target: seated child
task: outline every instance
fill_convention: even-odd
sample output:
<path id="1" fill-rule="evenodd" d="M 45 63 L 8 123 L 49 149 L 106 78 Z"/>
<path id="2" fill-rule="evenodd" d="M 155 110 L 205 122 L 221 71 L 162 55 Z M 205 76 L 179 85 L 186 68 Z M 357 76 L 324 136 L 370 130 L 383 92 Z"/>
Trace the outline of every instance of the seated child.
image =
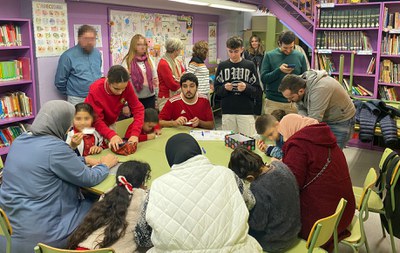
<path id="1" fill-rule="evenodd" d="M 94 113 L 93 109 L 91 105 L 86 103 L 79 103 L 75 105 L 75 114 L 73 122 L 73 128 L 68 132 L 66 141 L 76 153 L 80 156 L 85 156 L 100 153 L 105 145 L 103 142 L 103 138 L 98 132 L 93 129 Z M 91 133 L 83 133 L 82 130 L 90 128 Z"/>
<path id="2" fill-rule="evenodd" d="M 119 166 L 116 176 L 116 181 L 117 185 L 114 189 L 107 193 L 103 199 L 95 203 L 92 208 L 81 223 L 69 238 L 68 248 L 84 250 L 111 247 L 117 252 L 121 253 L 136 252 L 137 246 L 134 240 L 134 230 L 141 212 L 144 201 L 147 195 L 145 190 L 145 185 L 149 177 L 151 170 L 149 164 L 136 161 L 128 161 Z"/>
<path id="3" fill-rule="evenodd" d="M 158 112 L 153 108 L 146 108 L 144 114 L 144 124 L 143 124 L 141 132 L 139 136 L 139 142 L 142 142 L 148 140 L 155 139 L 157 135 L 161 135 L 161 129 L 159 123 Z"/>
<path id="4" fill-rule="evenodd" d="M 263 140 L 258 140 L 256 144 L 257 144 L 257 148 L 268 156 L 281 160 L 283 157 L 282 147 L 284 142 L 283 143 L 283 138 L 278 131 L 279 120 L 287 114 L 282 110 L 274 110 L 271 115 L 267 114 L 259 116 L 256 120 L 255 125 L 257 134 L 258 134 L 272 141 L 276 142 L 276 146 L 270 145 L 266 145 Z"/>
<path id="5" fill-rule="evenodd" d="M 297 241 L 297 236 L 301 228 L 300 207 L 299 192 L 296 179 L 292 173 L 286 165 L 280 161 L 274 161 L 269 165 L 265 165 L 260 156 L 250 151 L 243 147 L 238 147 L 232 153 L 228 167 L 235 172 L 237 176 L 251 182 L 250 189 L 256 199 L 256 203 L 250 214 L 248 222 L 250 227 L 249 232 L 261 245 L 264 251 L 271 252 L 283 252 Z"/>

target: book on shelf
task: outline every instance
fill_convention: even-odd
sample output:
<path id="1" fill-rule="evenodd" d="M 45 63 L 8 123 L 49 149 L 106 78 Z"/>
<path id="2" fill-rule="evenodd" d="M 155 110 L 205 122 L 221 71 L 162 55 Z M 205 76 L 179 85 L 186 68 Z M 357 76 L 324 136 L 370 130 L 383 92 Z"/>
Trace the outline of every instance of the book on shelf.
<path id="1" fill-rule="evenodd" d="M 397 92 L 395 87 L 379 86 L 378 88 L 378 92 L 381 99 L 385 100 L 394 101 L 399 101 L 399 97 Z"/>
<path id="2" fill-rule="evenodd" d="M 374 94 L 363 86 L 359 84 L 356 84 L 352 86 L 351 92 L 353 95 L 360 96 L 368 96 L 372 97 L 373 95 Z"/>
<path id="3" fill-rule="evenodd" d="M 12 23 L 8 24 L 4 24 L 0 25 L 0 46 L 22 46 L 21 31 L 21 30 L 20 26 L 19 26 Z"/>
<path id="4" fill-rule="evenodd" d="M 352 50 L 373 51 L 369 38 L 365 32 L 359 31 L 318 31 L 316 37 L 316 48 L 319 49 L 344 50 Z"/>
<path id="5" fill-rule="evenodd" d="M 0 119 L 10 118 L 15 117 L 26 117 L 32 115 L 32 99 L 27 96 L 24 92 L 18 92 L 8 93 L 0 97 Z"/>
<path id="6" fill-rule="evenodd" d="M 30 80 L 30 62 L 29 58 L 25 57 L 21 57 L 21 58 L 15 60 L 5 61 L 0 61 L 0 82 L 5 81 L 15 80 L 19 80 L 23 79 Z"/>
<path id="7" fill-rule="evenodd" d="M 0 148 L 2 148 L 10 146 L 15 139 L 20 135 L 25 132 L 26 132 L 25 127 L 21 124 L 17 125 L 14 125 L 6 127 L 2 127 L 0 130 Z"/>
<path id="8" fill-rule="evenodd" d="M 381 63 L 380 65 L 379 72 L 379 81 L 385 83 L 400 83 L 400 64 L 394 62 L 388 59 L 384 59 Z"/>
<path id="9" fill-rule="evenodd" d="M 346 10 L 327 8 L 321 8 L 319 15 L 319 27 L 322 28 L 375 28 L 379 27 L 379 19 L 380 11 L 379 7 L 375 8 L 355 9 L 346 9 Z"/>
<path id="10" fill-rule="evenodd" d="M 317 58 L 316 65 L 316 69 L 321 70 L 325 70 L 329 73 L 336 72 L 336 68 L 331 55 L 327 54 L 318 54 L 318 53 L 316 54 Z"/>
<path id="11" fill-rule="evenodd" d="M 367 72 L 367 74 L 371 74 L 371 75 L 375 73 L 375 69 L 376 59 L 375 57 L 372 57 L 367 68 L 366 74 Z"/>
<path id="12" fill-rule="evenodd" d="M 383 24 L 383 28 L 389 30 L 394 29 L 396 30 L 400 29 L 400 14 L 399 12 L 389 13 L 389 11 L 388 7 L 385 7 L 384 10 Z"/>

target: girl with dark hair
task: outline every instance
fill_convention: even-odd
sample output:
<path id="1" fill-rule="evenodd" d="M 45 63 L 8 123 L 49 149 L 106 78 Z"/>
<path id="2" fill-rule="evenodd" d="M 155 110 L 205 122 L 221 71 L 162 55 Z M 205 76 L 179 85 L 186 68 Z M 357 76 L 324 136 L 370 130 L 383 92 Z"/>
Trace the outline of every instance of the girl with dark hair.
<path id="1" fill-rule="evenodd" d="M 137 161 L 129 161 L 122 164 L 118 169 L 116 177 L 117 186 L 110 192 L 106 194 L 104 198 L 95 204 L 81 223 L 69 239 L 68 249 L 75 249 L 84 250 L 110 247 L 119 253 L 128 253 L 136 252 L 137 246 L 134 240 L 134 229 L 140 216 L 141 209 L 147 193 L 144 189 L 146 181 L 148 180 L 151 170 L 149 164 Z"/>
<path id="2" fill-rule="evenodd" d="M 100 153 L 106 147 L 103 141 L 103 137 L 92 127 L 94 119 L 94 113 L 93 109 L 91 105 L 86 103 L 79 103 L 75 105 L 75 114 L 73 122 L 73 128 L 68 132 L 66 141 L 76 153 L 80 156 L 85 156 Z"/>

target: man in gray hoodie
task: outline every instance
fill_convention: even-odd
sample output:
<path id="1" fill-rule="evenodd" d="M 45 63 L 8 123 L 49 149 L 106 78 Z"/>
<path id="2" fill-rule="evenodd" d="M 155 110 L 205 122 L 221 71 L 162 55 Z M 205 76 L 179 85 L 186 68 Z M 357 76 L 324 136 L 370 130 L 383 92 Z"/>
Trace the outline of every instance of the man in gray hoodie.
<path id="1" fill-rule="evenodd" d="M 279 87 L 279 91 L 291 102 L 296 102 L 300 114 L 316 119 L 320 122 L 326 122 L 329 126 L 336 137 L 338 145 L 342 150 L 352 135 L 354 127 L 354 118 L 356 110 L 350 97 L 337 80 L 329 76 L 326 71 L 309 70 L 301 75 L 288 74 L 284 77 Z"/>

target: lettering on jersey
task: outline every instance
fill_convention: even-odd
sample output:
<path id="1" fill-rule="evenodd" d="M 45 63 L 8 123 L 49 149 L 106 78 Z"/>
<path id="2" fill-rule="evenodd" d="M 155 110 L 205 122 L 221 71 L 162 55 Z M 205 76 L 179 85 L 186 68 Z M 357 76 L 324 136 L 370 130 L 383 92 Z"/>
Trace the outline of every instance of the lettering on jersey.
<path id="1" fill-rule="evenodd" d="M 257 79 L 254 73 L 252 73 L 249 69 L 245 68 L 240 68 L 230 67 L 232 68 L 227 68 L 220 72 L 218 76 L 216 78 L 220 83 L 224 83 L 228 81 L 232 82 L 233 81 L 242 81 L 249 84 L 254 85 L 252 84 L 256 83 Z"/>

